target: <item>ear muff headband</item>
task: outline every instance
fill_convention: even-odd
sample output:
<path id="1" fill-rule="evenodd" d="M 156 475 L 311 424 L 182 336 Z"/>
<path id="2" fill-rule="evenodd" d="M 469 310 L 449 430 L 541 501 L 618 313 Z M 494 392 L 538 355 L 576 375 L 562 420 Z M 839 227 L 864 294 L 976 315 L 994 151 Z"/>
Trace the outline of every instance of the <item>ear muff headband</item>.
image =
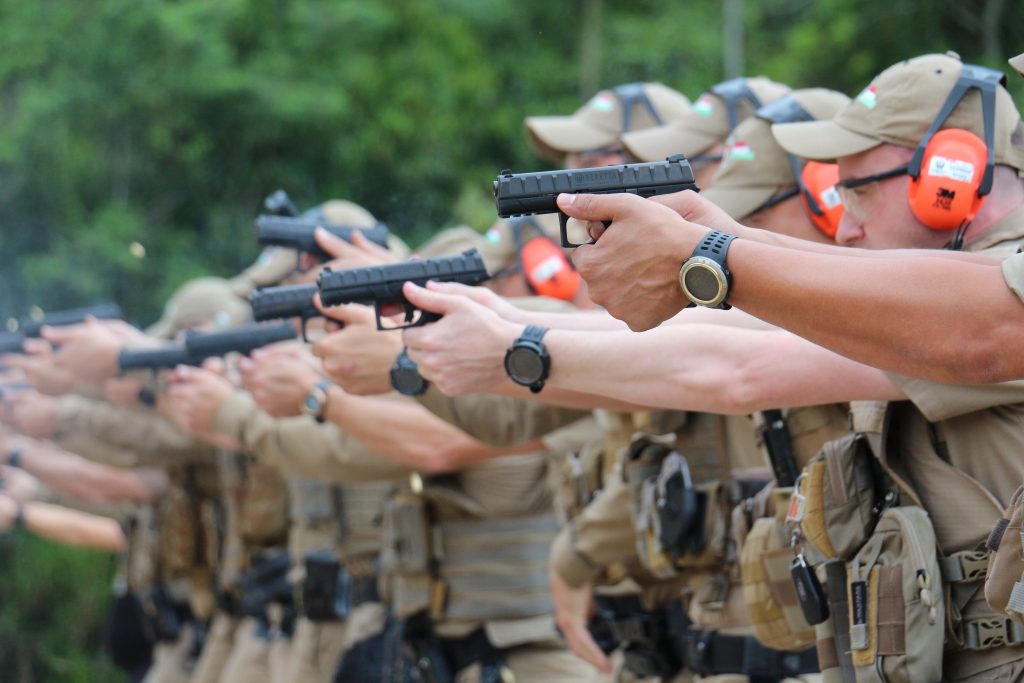
<path id="1" fill-rule="evenodd" d="M 835 237 L 843 211 L 841 200 L 835 187 L 838 180 L 838 168 L 836 164 L 825 164 L 818 162 L 808 161 L 801 166 L 801 160 L 796 155 L 788 154 L 788 162 L 797 187 L 796 191 L 788 191 L 770 201 L 777 203 L 799 192 L 812 223 L 824 234 L 830 237 Z M 772 123 L 792 123 L 816 120 L 792 95 L 788 95 L 761 107 L 755 115 Z M 767 208 L 767 203 L 760 208 Z"/>
<path id="2" fill-rule="evenodd" d="M 963 229 L 974 217 L 992 188 L 995 164 L 995 115 L 997 86 L 1006 85 L 1006 77 L 1002 72 L 977 65 L 964 64 L 960 76 L 939 112 L 917 147 L 907 169 L 911 179 L 908 190 L 908 200 L 915 217 L 931 229 L 945 231 Z M 971 90 L 978 90 L 981 98 L 985 141 L 964 129 L 939 129 Z"/>
<path id="3" fill-rule="evenodd" d="M 663 121 L 647 95 L 642 82 L 618 85 L 612 91 L 619 100 L 622 108 L 623 119 L 622 132 L 625 133 L 631 130 L 632 111 L 634 106 L 639 103 L 645 107 L 657 125 L 663 125 Z"/>
<path id="4" fill-rule="evenodd" d="M 726 103 L 729 131 L 733 130 L 739 123 L 739 103 L 743 100 L 747 100 L 755 110 L 761 109 L 762 105 L 759 99 L 750 88 L 747 79 L 740 77 L 721 82 L 711 88 L 711 93 L 722 99 Z"/>
<path id="5" fill-rule="evenodd" d="M 553 240 L 529 217 L 518 217 L 509 219 L 521 271 L 530 290 L 535 295 L 570 301 L 575 296 L 581 285 L 581 278 L 559 245 Z M 524 235 L 525 231 L 533 231 L 533 236 Z"/>

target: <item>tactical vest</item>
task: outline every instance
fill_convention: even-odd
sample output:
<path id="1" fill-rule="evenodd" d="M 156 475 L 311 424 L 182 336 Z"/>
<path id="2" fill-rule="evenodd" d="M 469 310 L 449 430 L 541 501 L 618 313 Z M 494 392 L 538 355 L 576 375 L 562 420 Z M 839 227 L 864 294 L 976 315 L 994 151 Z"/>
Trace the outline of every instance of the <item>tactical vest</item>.
<path id="1" fill-rule="evenodd" d="M 891 403 L 856 402 L 851 405 L 851 424 L 856 435 L 828 443 L 804 470 L 790 503 L 788 519 L 799 532 L 800 547 L 811 547 L 826 558 L 817 574 L 824 579 L 829 603 L 833 606 L 829 620 L 819 625 L 819 659 L 832 676 L 853 675 L 854 670 L 885 669 L 887 676 L 894 676 L 895 666 L 912 680 L 924 674 L 902 662 L 929 662 L 950 679 L 966 676 L 1024 657 L 1022 649 L 1004 646 L 1024 644 L 1024 633 L 985 605 L 983 589 L 988 553 L 984 546 L 993 521 L 1001 515 L 1000 503 L 980 482 L 949 464 L 939 432 L 909 400 Z M 891 569 L 920 565 L 915 587 L 886 586 L 886 576 L 898 581 Z M 902 555 L 890 555 L 886 565 L 888 539 L 902 537 Z M 941 671 L 942 647 L 957 654 L 946 660 L 947 671 Z M 978 411 L 972 419 L 996 419 L 987 411 Z M 870 588 L 865 593 L 850 588 L 859 580 Z M 922 621 L 928 607 L 941 613 Z M 929 657 L 920 653 L 927 643 L 932 643 Z M 1011 457 L 1010 453 L 985 453 L 990 457 Z M 902 520 L 898 535 L 891 521 Z"/>
<path id="2" fill-rule="evenodd" d="M 547 475 L 544 455 L 510 456 L 473 466 L 456 474 L 423 478 L 416 474 L 384 503 L 381 562 L 383 590 L 395 614 L 402 619 L 426 612 L 435 624 L 486 625 L 489 630 L 505 622 L 520 622 L 543 618 L 536 628 L 523 630 L 521 643 L 554 636 L 547 571 L 549 548 L 559 526 L 544 481 Z M 468 492 L 467 478 L 475 478 L 474 484 L 493 482 L 499 488 L 509 474 L 536 480 L 530 487 L 510 488 L 486 501 Z M 535 499 L 526 503 L 523 495 L 535 495 Z"/>

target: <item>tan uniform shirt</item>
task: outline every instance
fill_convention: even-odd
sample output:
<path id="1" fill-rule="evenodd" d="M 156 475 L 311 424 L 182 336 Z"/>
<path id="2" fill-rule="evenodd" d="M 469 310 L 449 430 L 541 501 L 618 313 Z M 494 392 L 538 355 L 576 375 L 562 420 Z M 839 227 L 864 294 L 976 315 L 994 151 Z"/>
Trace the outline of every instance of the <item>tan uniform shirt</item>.
<path id="1" fill-rule="evenodd" d="M 135 458 L 134 466 L 148 465 L 163 466 L 193 462 L 212 462 L 214 449 L 194 439 L 171 421 L 153 410 L 146 408 L 126 408 L 74 395 L 66 395 L 59 398 L 56 419 L 56 440 L 70 450 L 72 445 L 80 445 L 82 435 L 104 441 L 116 448 L 132 453 Z"/>
<path id="2" fill-rule="evenodd" d="M 434 414 L 482 442 L 498 447 L 514 446 L 540 437 L 588 416 L 589 412 L 553 406 L 537 402 L 496 395 L 474 395 L 458 397 L 448 397 L 432 386 L 417 400 Z"/>
<path id="3" fill-rule="evenodd" d="M 250 395 L 243 392 L 237 392 L 222 404 L 215 423 L 215 430 L 236 440 L 248 452 L 253 454 L 262 461 L 279 468 L 289 476 L 312 478 L 320 481 L 353 483 L 400 479 L 409 475 L 409 468 L 390 459 L 376 454 L 332 424 L 319 424 L 307 416 L 275 419 L 258 407 Z"/>

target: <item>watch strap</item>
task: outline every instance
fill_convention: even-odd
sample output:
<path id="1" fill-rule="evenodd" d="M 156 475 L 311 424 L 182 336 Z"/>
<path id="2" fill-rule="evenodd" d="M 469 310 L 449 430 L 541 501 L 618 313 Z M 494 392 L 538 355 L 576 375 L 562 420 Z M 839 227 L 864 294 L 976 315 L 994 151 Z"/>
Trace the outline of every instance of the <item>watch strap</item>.
<path id="1" fill-rule="evenodd" d="M 701 256 L 712 259 L 724 268 L 726 267 L 726 258 L 731 243 L 736 237 L 733 235 L 715 230 L 709 230 L 702 239 L 691 256 Z"/>
<path id="2" fill-rule="evenodd" d="M 16 468 L 21 468 L 22 451 L 16 448 L 9 453 L 7 459 L 6 464 L 11 467 Z"/>
<path id="3" fill-rule="evenodd" d="M 323 399 L 320 404 L 318 413 L 313 417 L 317 422 L 323 424 L 325 421 L 325 414 L 327 406 L 327 402 L 329 395 L 329 390 L 333 383 L 328 379 L 325 378 L 317 382 L 314 387 L 322 392 L 323 396 Z"/>
<path id="4" fill-rule="evenodd" d="M 541 343 L 543 337 L 550 329 L 546 327 L 533 325 L 528 325 L 523 332 L 517 341 L 527 341 L 537 343 Z"/>

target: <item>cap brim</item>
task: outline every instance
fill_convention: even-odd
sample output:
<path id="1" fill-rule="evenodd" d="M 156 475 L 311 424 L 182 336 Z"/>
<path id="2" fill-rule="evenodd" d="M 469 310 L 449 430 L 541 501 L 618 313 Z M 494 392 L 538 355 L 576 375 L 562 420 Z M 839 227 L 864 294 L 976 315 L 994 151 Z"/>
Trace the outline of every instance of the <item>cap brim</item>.
<path id="1" fill-rule="evenodd" d="M 559 158 L 567 153 L 598 149 L 609 145 L 616 141 L 616 135 L 594 127 L 574 116 L 562 117 L 526 117 L 524 124 L 534 144 L 542 155 L 548 158 Z"/>
<path id="2" fill-rule="evenodd" d="M 1024 54 L 1022 54 L 1017 56 L 1010 59 L 1009 64 L 1024 77 Z"/>
<path id="3" fill-rule="evenodd" d="M 166 339 L 170 339 L 174 333 L 174 323 L 166 315 L 144 330 L 145 334 L 155 338 Z"/>
<path id="4" fill-rule="evenodd" d="M 691 157 L 695 156 L 719 142 L 718 138 L 710 134 L 683 128 L 671 124 L 637 131 L 624 135 L 622 139 L 624 145 L 633 156 L 642 161 L 651 162 L 663 160 L 670 155 L 681 154 Z"/>
<path id="5" fill-rule="evenodd" d="M 772 132 L 777 142 L 785 151 L 805 159 L 832 162 L 841 157 L 859 154 L 880 144 L 884 141 L 850 131 L 832 121 L 814 121 L 810 122 L 779 124 L 772 125 Z"/>
<path id="6" fill-rule="evenodd" d="M 734 219 L 739 220 L 748 216 L 760 207 L 775 194 L 777 187 L 738 188 L 724 187 L 720 185 L 711 187 L 701 192 L 701 196 L 720 207 Z"/>

